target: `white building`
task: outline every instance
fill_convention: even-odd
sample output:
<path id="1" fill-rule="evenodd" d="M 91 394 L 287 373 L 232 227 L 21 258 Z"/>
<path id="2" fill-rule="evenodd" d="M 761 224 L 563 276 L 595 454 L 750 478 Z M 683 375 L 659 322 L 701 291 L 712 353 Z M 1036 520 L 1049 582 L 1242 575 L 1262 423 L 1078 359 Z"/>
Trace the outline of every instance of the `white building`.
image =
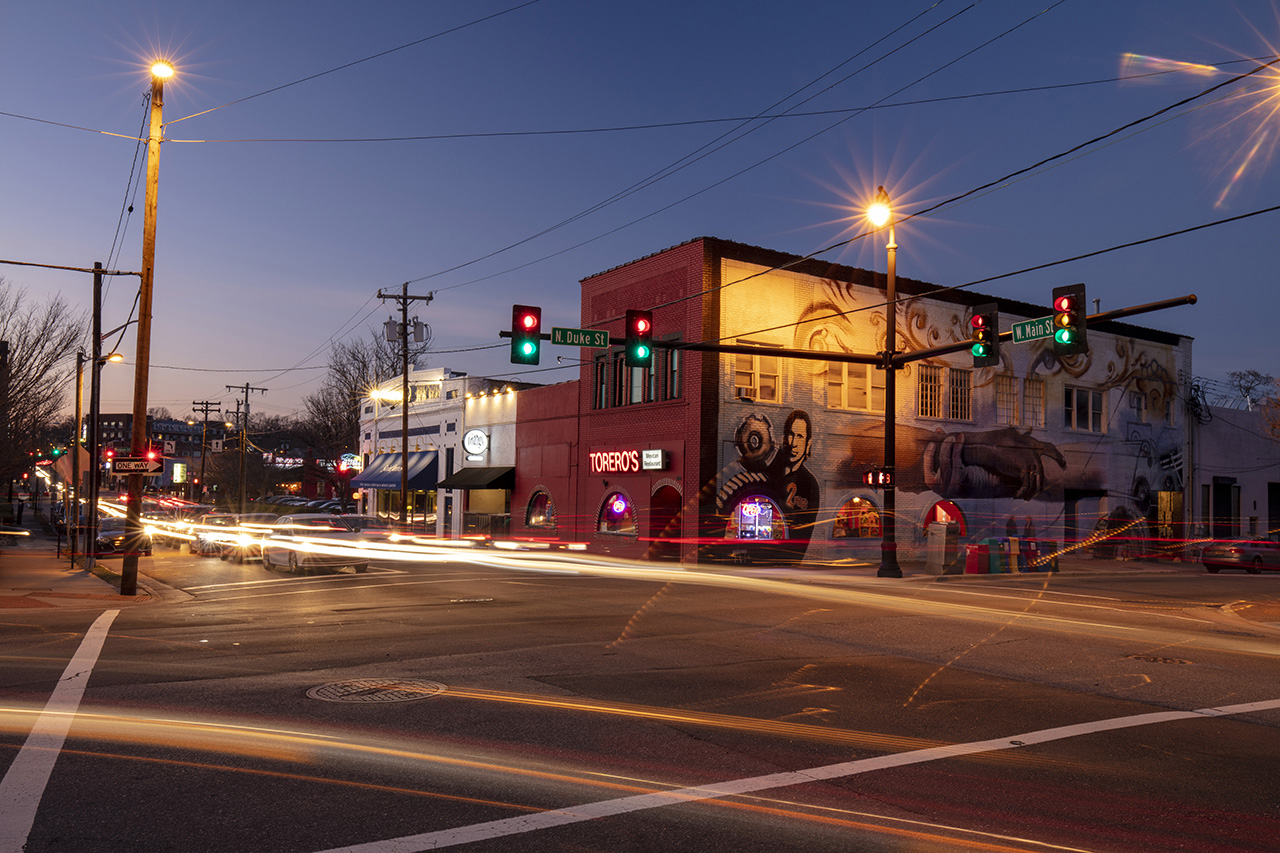
<path id="1" fill-rule="evenodd" d="M 402 471 L 407 463 L 407 506 L 405 517 L 418 531 L 453 538 L 469 535 L 506 535 L 515 460 L 516 389 L 532 387 L 529 383 L 509 383 L 439 368 L 416 370 L 411 366 L 408 377 L 408 415 L 407 448 L 401 438 L 406 434 L 402 404 L 405 378 L 398 376 L 384 382 L 361 400 L 360 453 L 364 468 L 351 484 L 361 491 L 362 513 L 398 520 L 401 516 Z"/>

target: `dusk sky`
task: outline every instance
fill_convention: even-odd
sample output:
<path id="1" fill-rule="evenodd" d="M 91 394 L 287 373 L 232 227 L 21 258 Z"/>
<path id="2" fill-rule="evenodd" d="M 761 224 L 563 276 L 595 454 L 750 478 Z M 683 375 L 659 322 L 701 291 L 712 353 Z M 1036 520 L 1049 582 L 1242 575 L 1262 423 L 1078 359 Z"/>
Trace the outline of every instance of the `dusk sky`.
<path id="1" fill-rule="evenodd" d="M 402 286 L 435 299 L 412 310 L 435 331 L 428 366 L 547 383 L 575 379 L 578 349 L 546 346 L 540 370 L 511 366 L 505 339 L 512 302 L 543 305 L 544 328 L 579 325 L 579 279 L 704 235 L 800 254 L 821 259 L 884 271 L 884 238 L 864 235 L 863 207 L 882 183 L 905 218 L 1139 122 L 1110 137 L 897 226 L 899 276 L 959 286 L 1235 217 L 1237 221 L 976 285 L 972 290 L 1047 306 L 1053 286 L 1083 281 L 1104 310 L 1196 293 L 1200 304 L 1139 316 L 1129 322 L 1194 336 L 1194 374 L 1221 381 L 1231 369 L 1276 374 L 1280 211 L 1253 214 L 1279 205 L 1280 75 L 1269 69 L 1177 107 L 1172 106 L 1277 58 L 1280 18 L 1272 2 L 1189 0 L 903 0 L 899 2 L 500 0 L 338 3 L 54 0 L 0 5 L 0 260 L 138 271 L 142 252 L 145 103 L 154 58 L 172 60 L 160 169 L 150 404 L 185 416 L 196 399 L 236 406 L 228 385 L 254 385 L 253 411 L 289 415 L 322 378 L 333 341 L 373 335 L 396 307 L 375 294 Z M 90 276 L 0 263 L 0 275 L 38 300 L 57 292 L 88 315 Z M 108 284 L 103 324 L 109 330 L 128 320 L 139 279 L 119 276 Z M 130 410 L 133 369 L 106 366 L 102 411 Z M 119 348 L 132 363 L 136 335 L 130 326 Z"/>

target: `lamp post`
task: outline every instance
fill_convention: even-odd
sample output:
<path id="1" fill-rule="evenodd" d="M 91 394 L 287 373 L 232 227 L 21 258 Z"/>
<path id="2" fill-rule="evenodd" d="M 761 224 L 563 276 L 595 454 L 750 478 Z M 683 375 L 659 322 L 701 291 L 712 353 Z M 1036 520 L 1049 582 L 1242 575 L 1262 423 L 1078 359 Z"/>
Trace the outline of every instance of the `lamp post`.
<path id="1" fill-rule="evenodd" d="M 896 374 L 898 368 L 894 362 L 896 351 L 896 244 L 892 204 L 886 189 L 881 185 L 867 213 L 868 218 L 876 228 L 888 227 L 886 303 L 886 332 L 883 368 L 886 372 L 885 383 L 884 468 L 888 475 L 888 483 L 884 486 L 881 563 L 877 572 L 878 577 L 902 578 L 902 574 L 897 555 L 896 528 Z"/>
<path id="2" fill-rule="evenodd" d="M 161 142 L 164 81 L 174 74 L 172 66 L 165 62 L 156 62 L 151 69 L 152 85 L 147 163 L 147 179 L 144 213 L 143 252 L 138 310 L 138 323 L 133 404 L 131 450 L 134 457 L 145 456 L 149 439 L 147 425 L 147 404 L 149 373 L 159 156 Z M 144 476 L 140 473 L 132 473 L 129 478 L 129 498 L 126 521 L 126 549 L 122 560 L 120 595 L 136 595 L 138 563 L 144 532 L 141 521 L 141 510 Z"/>

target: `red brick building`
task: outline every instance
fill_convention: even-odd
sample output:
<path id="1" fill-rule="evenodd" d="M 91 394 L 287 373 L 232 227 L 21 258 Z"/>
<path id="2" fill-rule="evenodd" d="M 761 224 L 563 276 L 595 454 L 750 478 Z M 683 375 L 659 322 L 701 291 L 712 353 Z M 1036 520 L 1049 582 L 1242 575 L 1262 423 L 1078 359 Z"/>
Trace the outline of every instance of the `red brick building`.
<path id="1" fill-rule="evenodd" d="M 519 393 L 516 480 L 512 503 L 512 535 L 584 543 L 594 552 L 649 559 L 829 562 L 848 558 L 879 559 L 881 492 L 861 484 L 864 471 L 883 464 L 884 372 L 868 364 L 771 356 L 772 349 L 866 355 L 885 349 L 884 275 L 713 238 L 701 238 L 582 280 L 581 325 L 621 339 L 626 309 L 652 309 L 656 345 L 652 369 L 626 368 L 621 348 L 582 349 L 579 380 Z M 1113 322 L 1089 327 L 1090 353 L 1059 359 L 1048 339 L 1002 346 L 999 364 L 977 368 L 967 351 L 919 359 L 899 370 L 897 384 L 897 539 L 904 557 L 921 557 L 930 525 L 943 524 L 970 538 L 1015 536 L 1076 542 L 1118 525 L 1181 523 L 1181 495 L 1171 498 L 1182 478 L 1175 468 L 1188 435 L 1177 402 L 1179 377 L 1190 373 L 1191 340 L 1169 333 Z M 899 278 L 898 351 L 920 352 L 969 339 L 971 309 L 992 297 Z M 1001 299 L 1001 327 L 1048 313 L 1046 306 Z M 732 354 L 665 348 L 661 342 L 733 344 L 748 351 Z M 1162 518 L 1158 506 L 1180 517 Z"/>

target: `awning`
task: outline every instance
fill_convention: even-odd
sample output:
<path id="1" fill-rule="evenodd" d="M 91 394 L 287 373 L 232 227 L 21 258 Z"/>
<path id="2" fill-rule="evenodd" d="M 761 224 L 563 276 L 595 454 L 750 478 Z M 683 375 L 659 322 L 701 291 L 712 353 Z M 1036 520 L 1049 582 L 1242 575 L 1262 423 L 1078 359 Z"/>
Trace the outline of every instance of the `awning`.
<path id="1" fill-rule="evenodd" d="M 463 467 L 437 484 L 437 489 L 514 489 L 514 467 Z"/>
<path id="2" fill-rule="evenodd" d="M 376 455 L 362 472 L 353 478 L 350 485 L 354 488 L 377 489 L 399 489 L 401 484 L 402 453 L 389 453 Z M 437 451 L 422 451 L 408 453 L 408 488 L 412 491 L 428 491 L 437 488 Z"/>

